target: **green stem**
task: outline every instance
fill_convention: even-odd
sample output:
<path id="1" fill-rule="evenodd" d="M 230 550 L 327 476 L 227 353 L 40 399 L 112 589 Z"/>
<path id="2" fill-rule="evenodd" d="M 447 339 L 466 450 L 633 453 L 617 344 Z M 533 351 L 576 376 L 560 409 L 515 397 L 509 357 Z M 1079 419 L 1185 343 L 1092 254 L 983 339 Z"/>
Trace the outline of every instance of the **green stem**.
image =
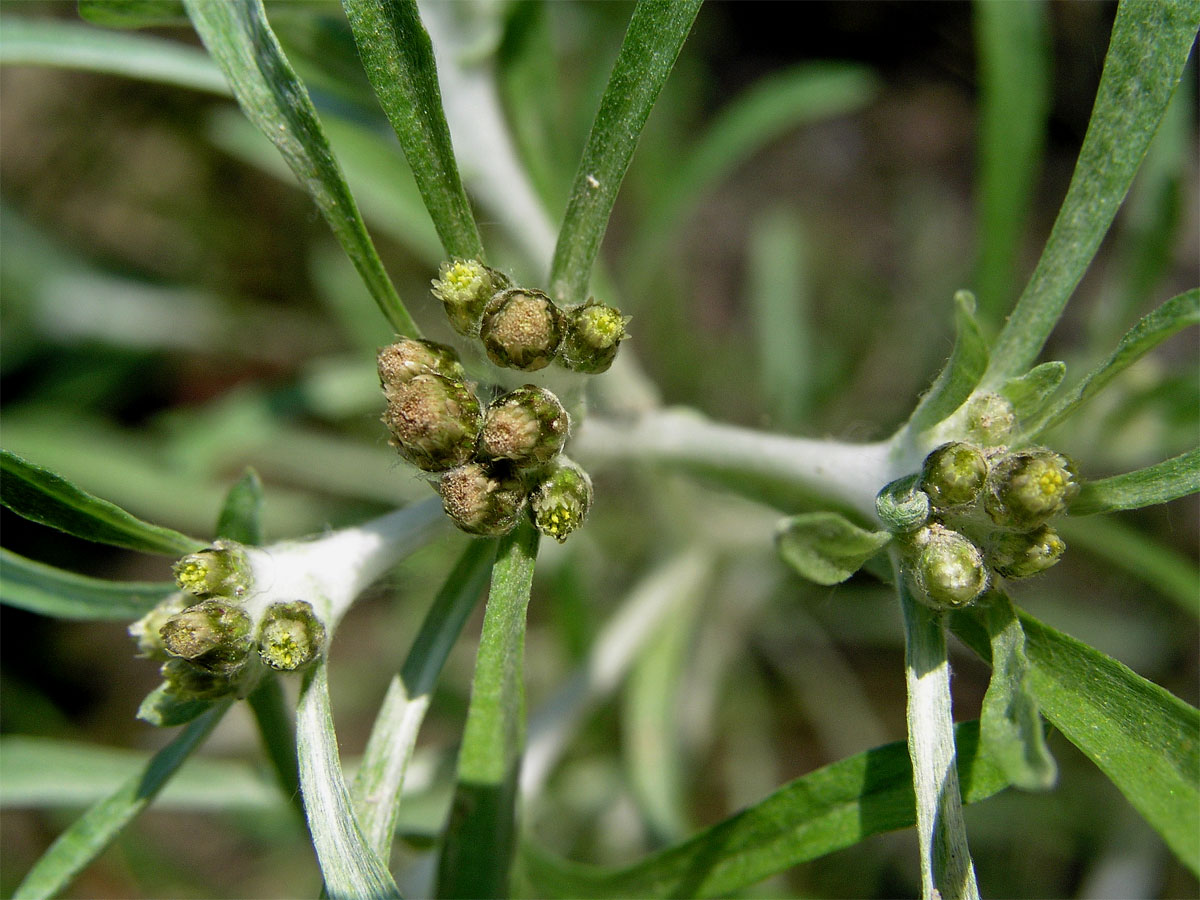
<path id="1" fill-rule="evenodd" d="M 944 616 L 923 604 L 909 590 L 897 556 L 893 560 L 905 627 L 908 743 L 912 767 L 921 862 L 922 898 L 928 900 L 936 898 L 978 900 L 978 890 L 967 844 L 957 770 Z"/>

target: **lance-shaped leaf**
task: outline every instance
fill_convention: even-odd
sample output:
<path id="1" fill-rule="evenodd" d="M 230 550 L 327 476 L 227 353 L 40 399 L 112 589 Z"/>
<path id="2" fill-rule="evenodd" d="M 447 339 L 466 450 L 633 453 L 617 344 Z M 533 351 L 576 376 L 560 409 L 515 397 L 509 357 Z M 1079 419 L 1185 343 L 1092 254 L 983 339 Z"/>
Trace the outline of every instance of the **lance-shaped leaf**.
<path id="1" fill-rule="evenodd" d="M 229 86 L 210 58 L 198 49 L 157 37 L 106 31 L 78 23 L 49 19 L 31 20 L 5 15 L 0 26 L 0 65 L 35 65 L 90 70 L 159 83 L 168 84 L 224 95 L 230 95 Z"/>
<path id="2" fill-rule="evenodd" d="M 969 291 L 959 291 L 954 295 L 956 336 L 952 354 L 930 389 L 922 398 L 909 420 L 906 429 L 910 436 L 914 437 L 936 425 L 960 407 L 968 398 L 978 383 L 988 363 L 987 344 L 975 319 L 975 299 Z"/>
<path id="3" fill-rule="evenodd" d="M 573 305 L 585 299 L 591 274 L 614 203 L 649 113 L 671 70 L 700 6 L 700 0 L 640 0 L 634 12 L 602 99 L 575 178 L 558 239 L 550 275 L 551 293 L 556 300 Z"/>
<path id="4" fill-rule="evenodd" d="M 260 478 L 253 469 L 248 468 L 238 481 L 230 488 L 218 519 L 216 533 L 217 537 L 255 546 L 263 542 L 261 515 L 263 500 L 263 488 Z"/>
<path id="5" fill-rule="evenodd" d="M 1026 654 L 1032 666 L 1029 683 L 1045 717 L 1100 768 L 1191 870 L 1200 874 L 1200 741 L 1200 712 L 1162 688 L 1142 678 L 1121 663 L 1022 612 L 1018 615 L 1025 635 Z M 955 614 L 951 620 L 955 633 L 986 660 L 990 653 L 986 629 L 980 622 L 978 610 Z"/>
<path id="6" fill-rule="evenodd" d="M 985 385 L 993 389 L 1031 365 L 1047 339 L 1110 226 L 1158 127 L 1180 78 L 1200 26 L 1200 2 L 1189 0 L 1165 3 L 1155 0 L 1126 0 L 1119 6 L 1092 116 L 1068 191 L 1041 257 L 1028 284 L 993 347 Z"/>
<path id="7" fill-rule="evenodd" d="M 115 28 L 135 28 L 186 25 L 188 21 L 186 11 L 181 0 L 78 0 L 77 9 L 80 17 L 96 25 Z"/>
<path id="8" fill-rule="evenodd" d="M 839 514 L 831 512 L 804 513 L 782 521 L 777 528 L 776 539 L 778 550 L 782 558 L 802 576 L 820 585 L 834 585 L 846 580 L 861 568 L 865 562 L 885 547 L 891 539 L 890 533 L 883 531 L 866 531 Z"/>
<path id="9" fill-rule="evenodd" d="M 83 539 L 149 553 L 178 556 L 203 548 L 203 542 L 172 530 L 144 522 L 109 502 L 91 495 L 55 473 L 33 464 L 6 450 L 0 450 L 0 503 L 24 517 Z"/>
<path id="10" fill-rule="evenodd" d="M 168 690 L 165 681 L 148 694 L 142 701 L 136 714 L 137 718 L 156 727 L 173 727 L 191 722 L 208 711 L 218 701 L 181 696 Z"/>
<path id="11" fill-rule="evenodd" d="M 987 599 L 982 617 L 991 641 L 992 674 L 981 710 L 981 738 L 984 752 L 1015 786 L 1029 790 L 1042 790 L 1053 786 L 1057 775 L 1056 765 L 1047 748 L 1037 703 L 1030 688 L 1030 665 L 1025 652 L 1025 638 L 1020 622 L 1009 598 L 1000 591 L 993 591 Z"/>
<path id="12" fill-rule="evenodd" d="M 666 898 L 727 896 L 796 865 L 851 846 L 873 834 L 913 826 L 915 809 L 911 766 L 905 742 L 896 742 L 844 759 L 788 783 L 758 803 L 676 845 L 663 849 L 627 867 L 608 869 L 566 862 L 528 843 L 522 847 L 522 872 L 534 896 L 615 898 L 620 897 Z M 956 727 L 955 740 L 962 796 L 966 804 L 983 800 L 1007 786 L 1002 774 L 980 752 L 978 724 L 970 721 Z"/>
<path id="13" fill-rule="evenodd" d="M 1166 502 L 1200 491 L 1200 448 L 1142 469 L 1094 481 L 1085 481 L 1069 508 L 1069 515 L 1078 516 L 1121 510 L 1135 509 Z"/>
<path id="14" fill-rule="evenodd" d="M 0 548 L 0 602 L 44 615 L 58 618 L 82 620 L 131 620 L 142 616 L 167 595 L 178 589 L 173 582 L 117 582 L 83 576 L 32 560 Z"/>
<path id="15" fill-rule="evenodd" d="M 1038 417 L 1050 402 L 1053 395 L 1065 376 L 1066 370 L 1065 364 L 1059 361 L 1050 361 L 1037 366 L 1020 377 L 1009 380 L 1000 390 L 1000 394 L 1012 404 L 1015 418 L 1018 423 L 1033 421 Z"/>
<path id="16" fill-rule="evenodd" d="M 317 661 L 305 675 L 297 710 L 297 745 L 302 795 L 313 843 L 329 897 L 335 900 L 375 900 L 400 897 L 399 892 L 385 864 L 366 841 L 357 821 L 343 776 L 331 712 L 325 660 Z"/>
<path id="17" fill-rule="evenodd" d="M 330 146 L 307 91 L 291 67 L 267 21 L 261 0 L 184 0 L 188 13 L 198 34 L 226 76 L 241 107 L 251 121 L 271 140 L 314 200 L 390 323 L 401 334 L 416 338 L 420 333 L 385 271 Z"/>
<path id="18" fill-rule="evenodd" d="M 437 892 L 440 897 L 508 897 L 509 873 L 515 848 L 515 803 L 525 728 L 523 673 L 525 621 L 538 545 L 538 533 L 527 519 L 501 540 L 492 576 L 457 773 L 458 782 L 438 869 Z"/>
<path id="19" fill-rule="evenodd" d="M 128 780 L 113 794 L 95 804 L 66 830 L 37 862 L 16 890 L 14 898 L 48 898 L 58 893 L 111 843 L 132 820 L 145 809 L 186 759 L 202 742 L 230 706 L 230 701 L 222 701 L 191 725 L 152 758 L 144 770 Z"/>
<path id="20" fill-rule="evenodd" d="M 1193 289 L 1168 300 L 1143 318 L 1123 336 L 1117 347 L 1107 360 L 1088 375 L 1040 421 L 1032 422 L 1022 429 L 1031 437 L 1050 429 L 1071 415 L 1075 409 L 1094 395 L 1118 374 L 1162 342 L 1190 325 L 1200 324 L 1200 289 Z"/>
<path id="21" fill-rule="evenodd" d="M 470 543 L 429 609 L 398 676 L 393 678 L 373 727 L 365 752 L 351 787 L 364 835 L 385 861 L 391 849 L 406 771 L 439 674 L 459 634 L 485 587 L 496 551 L 495 540 L 475 540 Z"/>
<path id="22" fill-rule="evenodd" d="M 483 260 L 483 246 L 459 172 L 443 110 L 431 41 L 422 24 L 414 0 L 342 0 L 365 70 L 403 149 L 447 256 Z"/>

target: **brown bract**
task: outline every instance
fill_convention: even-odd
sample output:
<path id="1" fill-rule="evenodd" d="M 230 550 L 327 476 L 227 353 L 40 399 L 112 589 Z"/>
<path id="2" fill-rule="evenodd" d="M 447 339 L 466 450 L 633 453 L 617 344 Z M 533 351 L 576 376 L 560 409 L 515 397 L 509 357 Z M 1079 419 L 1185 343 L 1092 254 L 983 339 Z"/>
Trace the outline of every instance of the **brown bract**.
<path id="1" fill-rule="evenodd" d="M 495 365 L 531 371 L 543 368 L 552 361 L 561 343 L 563 332 L 563 315 L 546 294 L 539 291 L 524 289 L 511 289 L 498 294 L 489 301 L 484 311 L 480 335 L 489 358 Z"/>

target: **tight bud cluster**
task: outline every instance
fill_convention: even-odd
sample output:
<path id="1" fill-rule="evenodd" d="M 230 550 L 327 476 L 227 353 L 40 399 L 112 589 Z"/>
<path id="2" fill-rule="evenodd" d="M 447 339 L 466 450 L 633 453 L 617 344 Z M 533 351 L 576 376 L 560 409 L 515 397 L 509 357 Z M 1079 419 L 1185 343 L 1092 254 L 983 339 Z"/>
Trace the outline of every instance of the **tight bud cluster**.
<path id="1" fill-rule="evenodd" d="M 925 458 L 921 472 L 886 485 L 877 498 L 877 510 L 883 523 L 898 536 L 905 550 L 907 569 L 920 597 L 938 610 L 963 607 L 981 597 L 997 576 L 1012 578 L 1028 577 L 1047 570 L 1059 560 L 1067 547 L 1047 521 L 1064 510 L 1079 489 L 1074 466 L 1066 456 L 1040 446 L 1011 452 L 1004 447 L 986 448 L 958 440 L 936 448 Z"/>
<path id="2" fill-rule="evenodd" d="M 387 404 L 383 418 L 393 445 L 404 459 L 430 474 L 447 515 L 466 533 L 487 536 L 505 535 L 527 513 L 540 532 L 562 542 L 584 522 L 593 499 L 591 481 L 584 470 L 561 454 L 570 432 L 569 416 L 554 392 L 528 384 L 485 402 L 451 347 L 423 340 L 401 338 L 378 353 L 378 373 Z M 462 336 L 478 339 L 492 364 L 532 372 L 556 362 L 579 373 L 602 373 L 610 367 L 627 332 L 628 316 L 594 300 L 564 311 L 543 291 L 514 285 L 509 277 L 474 260 L 455 260 L 442 264 L 431 291 L 443 304 L 451 327 Z"/>
<path id="3" fill-rule="evenodd" d="M 253 591 L 252 573 L 242 546 L 230 541 L 218 541 L 210 548 L 183 557 L 173 568 L 181 592 L 170 596 L 129 628 L 143 656 L 165 660 L 161 670 L 169 692 L 186 699 L 206 699 L 248 693 L 262 672 L 261 664 L 278 671 L 293 671 L 308 665 L 325 651 L 326 629 L 307 601 L 277 602 L 253 611 L 243 603 Z"/>

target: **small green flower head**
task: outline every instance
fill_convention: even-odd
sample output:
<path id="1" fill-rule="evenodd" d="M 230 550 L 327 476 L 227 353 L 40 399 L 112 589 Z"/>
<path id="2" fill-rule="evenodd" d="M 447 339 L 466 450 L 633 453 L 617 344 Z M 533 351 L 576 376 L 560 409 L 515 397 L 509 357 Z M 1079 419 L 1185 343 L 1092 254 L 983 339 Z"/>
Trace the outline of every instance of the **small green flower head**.
<path id="1" fill-rule="evenodd" d="M 1001 533 L 991 546 L 988 559 L 997 573 L 1010 578 L 1026 577 L 1045 571 L 1057 563 L 1066 549 L 1066 545 L 1053 528 L 1044 525 L 1028 533 Z"/>
<path id="2" fill-rule="evenodd" d="M 505 467 L 472 462 L 445 473 L 438 482 L 438 492 L 442 498 L 444 510 L 458 528 L 470 534 L 488 536 L 498 536 L 506 533 L 514 527 L 526 505 L 527 491 L 519 479 L 508 474 Z"/>
<path id="3" fill-rule="evenodd" d="M 988 587 L 989 575 L 979 548 L 963 535 L 935 522 L 916 534 L 915 542 L 918 547 L 913 570 L 914 578 L 925 602 L 936 609 L 946 610 L 964 607 L 979 597 Z"/>
<path id="4" fill-rule="evenodd" d="M 540 532 L 562 543 L 585 521 L 593 499 L 593 491 L 590 478 L 584 470 L 572 461 L 560 457 L 553 467 L 534 489 L 530 498 L 534 524 Z"/>
<path id="5" fill-rule="evenodd" d="M 443 303 L 449 322 L 456 332 L 468 337 L 475 337 L 479 335 L 481 320 L 485 306 L 495 293 L 508 287 L 511 283 L 507 277 L 475 260 L 456 260 L 441 264 L 439 277 L 432 282 L 432 294 Z"/>
<path id="6" fill-rule="evenodd" d="M 915 474 L 888 483 L 876 497 L 876 509 L 880 519 L 889 531 L 898 532 L 913 531 L 926 523 L 929 517 L 931 508 L 929 496 L 919 488 L 920 476 Z"/>
<path id="7" fill-rule="evenodd" d="M 618 309 L 589 300 L 586 304 L 570 309 L 564 314 L 566 319 L 565 333 L 559 355 L 560 361 L 567 367 L 576 371 L 588 373 L 601 373 L 608 370 L 616 356 L 620 342 L 628 337 L 627 328 L 630 317 L 623 316 Z"/>
<path id="8" fill-rule="evenodd" d="M 229 675 L 240 669 L 245 662 L 251 646 L 251 620 L 242 608 L 220 600 L 205 600 L 169 618 L 159 631 L 168 654 L 191 661 L 194 665 L 218 674 Z"/>
<path id="9" fill-rule="evenodd" d="M 522 467 L 546 464 L 561 452 L 569 432 L 569 419 L 559 399 L 550 390 L 532 385 L 525 385 L 500 397 L 489 406 L 485 414 L 479 444 L 480 453 L 487 458 L 510 460 L 514 466 Z"/>
<path id="10" fill-rule="evenodd" d="M 1033 448 L 1006 455 L 993 464 L 985 497 L 985 509 L 997 525 L 1018 530 L 1028 530 L 1036 527 L 1063 510 L 1078 491 L 1074 466 L 1066 456 L 1045 448 Z"/>
<path id="11" fill-rule="evenodd" d="M 994 446 L 1004 444 L 1012 433 L 1016 423 L 1014 409 L 1012 403 L 1000 395 L 989 393 L 975 395 L 969 402 L 966 411 L 966 428 L 971 439 L 984 446 Z"/>
<path id="12" fill-rule="evenodd" d="M 260 627 L 257 648 L 263 663 L 273 669 L 280 671 L 294 671 L 307 665 L 320 656 L 326 645 L 326 628 L 315 614 L 310 602 L 299 601 L 271 603 L 264 613 Z"/>
<path id="13" fill-rule="evenodd" d="M 169 655 L 162 639 L 161 630 L 168 620 L 182 611 L 191 604 L 193 599 L 181 592 L 177 592 L 168 596 L 141 618 L 130 624 L 127 631 L 137 644 L 139 656 L 154 659 L 166 659 Z"/>
<path id="14" fill-rule="evenodd" d="M 488 302 L 484 312 L 480 335 L 489 359 L 498 366 L 530 371 L 544 368 L 553 360 L 560 346 L 564 329 L 564 315 L 548 296 L 540 291 L 525 289 L 510 289 L 497 294 Z"/>
<path id="15" fill-rule="evenodd" d="M 452 380 L 465 381 L 466 375 L 455 350 L 450 346 L 430 341 L 401 337 L 394 343 L 380 350 L 377 359 L 377 365 L 381 386 L 385 394 L 390 395 L 395 389 L 421 374 L 437 374 Z"/>
<path id="16" fill-rule="evenodd" d="M 245 596 L 252 584 L 251 570 L 244 551 L 240 545 L 231 541 L 216 541 L 214 546 L 185 556 L 174 565 L 173 570 L 177 583 L 181 590 L 200 598 L 219 597 L 230 599 L 240 599 Z"/>
<path id="17" fill-rule="evenodd" d="M 383 419 L 391 435 L 391 443 L 404 458 L 424 471 L 443 471 L 464 463 L 473 456 L 482 421 L 480 404 L 465 382 L 452 380 L 440 375 L 427 373 L 415 376 L 391 392 Z"/>
<path id="18" fill-rule="evenodd" d="M 238 673 L 227 674 L 214 672 L 200 667 L 184 659 L 173 658 L 164 663 L 160 670 L 166 684 L 166 689 L 172 694 L 184 699 L 205 700 L 216 699 L 236 692 L 238 685 Z"/>
<path id="19" fill-rule="evenodd" d="M 928 495 L 933 506 L 938 509 L 947 509 L 964 506 L 973 502 L 983 487 L 988 473 L 988 464 L 981 450 L 974 445 L 962 442 L 950 442 L 935 449 L 925 459 L 922 472 L 921 487 Z"/>

